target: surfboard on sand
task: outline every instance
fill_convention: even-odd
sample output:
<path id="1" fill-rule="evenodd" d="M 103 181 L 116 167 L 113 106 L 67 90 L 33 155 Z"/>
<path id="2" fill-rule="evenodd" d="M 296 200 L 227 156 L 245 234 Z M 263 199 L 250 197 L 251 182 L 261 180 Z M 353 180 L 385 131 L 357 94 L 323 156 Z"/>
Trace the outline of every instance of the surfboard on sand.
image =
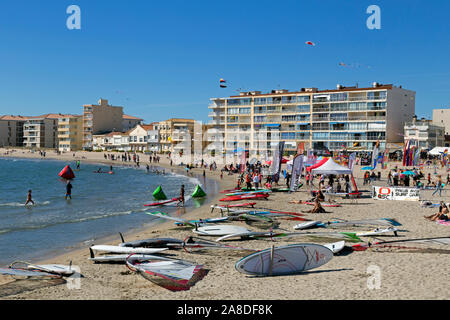
<path id="1" fill-rule="evenodd" d="M 161 252 L 169 249 L 167 248 L 138 248 L 126 247 L 107 245 L 95 245 L 90 247 L 90 249 L 94 251 L 98 251 L 114 253 L 130 254 L 134 253 L 143 254 L 151 254 Z"/>
<path id="2" fill-rule="evenodd" d="M 142 254 L 133 254 L 130 258 L 130 254 L 108 255 L 95 256 L 92 252 L 90 259 L 87 259 L 96 263 L 118 262 L 122 262 L 125 263 L 127 259 L 140 260 L 138 261 L 160 260 L 172 260 L 172 259 L 154 255 Z"/>
<path id="3" fill-rule="evenodd" d="M 340 252 L 345 246 L 345 241 L 339 241 L 334 243 L 324 244 L 324 246 L 331 250 L 334 254 Z"/>
<path id="4" fill-rule="evenodd" d="M 263 194 L 255 194 L 245 195 L 229 196 L 221 199 L 218 201 L 234 201 L 247 200 L 251 199 L 258 200 L 263 199 L 267 200 L 267 199 L 269 196 L 269 194 L 265 193 Z"/>
<path id="5" fill-rule="evenodd" d="M 320 267 L 330 261 L 333 257 L 333 252 L 328 248 L 321 245 L 304 243 L 306 244 L 296 244 L 278 247 L 274 247 L 251 254 L 238 261 L 235 265 L 235 269 L 240 272 L 248 275 L 261 276 L 270 276 L 294 274 Z"/>
<path id="6" fill-rule="evenodd" d="M 180 200 L 178 199 L 180 198 L 171 198 L 173 199 L 162 201 L 156 202 L 148 204 L 143 205 L 145 206 L 160 206 L 166 204 L 172 203 Z"/>
<path id="7" fill-rule="evenodd" d="M 195 233 L 200 235 L 211 236 L 222 236 L 232 234 L 247 232 L 251 232 L 247 228 L 239 226 L 231 225 L 214 225 L 212 226 L 207 226 L 199 227 L 195 229 L 191 230 Z"/>

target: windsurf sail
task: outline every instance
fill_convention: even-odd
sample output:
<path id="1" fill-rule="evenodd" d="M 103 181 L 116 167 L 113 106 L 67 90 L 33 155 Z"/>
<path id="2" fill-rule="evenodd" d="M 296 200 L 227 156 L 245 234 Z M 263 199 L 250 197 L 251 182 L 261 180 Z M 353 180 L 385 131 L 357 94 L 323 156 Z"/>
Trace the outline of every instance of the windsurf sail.
<path id="1" fill-rule="evenodd" d="M 133 271 L 139 272 L 143 277 L 150 281 L 171 291 L 183 291 L 188 290 L 193 286 L 207 274 L 207 271 L 203 265 L 197 265 L 183 260 L 165 261 L 155 261 L 139 262 L 141 261 L 127 259 L 126 263 L 128 268 Z"/>
<path id="2" fill-rule="evenodd" d="M 408 243 L 416 243 L 427 244 L 446 245 L 450 245 L 450 237 L 436 237 L 434 238 L 420 238 L 410 239 L 394 240 L 388 241 L 372 242 L 368 242 L 364 244 L 357 244 L 352 246 L 353 250 L 358 251 L 363 251 L 368 249 L 372 247 L 386 246 L 391 244 Z"/>

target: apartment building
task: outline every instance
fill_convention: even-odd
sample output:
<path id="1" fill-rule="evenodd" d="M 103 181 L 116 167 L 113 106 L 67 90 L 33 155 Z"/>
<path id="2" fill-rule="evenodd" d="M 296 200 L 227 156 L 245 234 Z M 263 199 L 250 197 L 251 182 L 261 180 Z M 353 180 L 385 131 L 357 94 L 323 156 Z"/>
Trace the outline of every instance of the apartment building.
<path id="1" fill-rule="evenodd" d="M 5 116 L 0 116 L 0 146 L 3 147 L 7 146 L 18 147 L 23 147 L 23 128 L 24 124 L 28 117 L 8 115 L 3 115 Z"/>
<path id="2" fill-rule="evenodd" d="M 374 82 L 372 86 L 363 88 L 338 85 L 336 89 L 322 90 L 315 88 L 303 88 L 299 91 L 277 90 L 264 94 L 259 91 L 241 92 L 239 96 L 233 96 L 222 98 L 212 98 L 209 107 L 210 125 L 223 134 L 224 140 L 224 149 L 226 153 L 235 153 L 245 149 L 254 155 L 270 155 L 272 150 L 280 141 L 284 141 L 287 153 L 294 154 L 299 142 L 305 143 L 305 148 L 326 149 L 333 151 L 357 147 L 363 151 L 371 151 L 378 139 L 382 150 L 387 144 L 403 142 L 404 124 L 412 119 L 415 113 L 415 92 L 391 84 L 385 85 Z"/>
<path id="3" fill-rule="evenodd" d="M 443 147 L 445 143 L 445 128 L 443 125 L 433 124 L 433 121 L 424 119 L 418 120 L 414 116 L 413 121 L 405 123 L 404 130 L 404 138 L 405 142 L 409 140 L 413 140 L 416 146 L 422 149 L 426 149 L 430 150 L 436 147 Z"/>
<path id="4" fill-rule="evenodd" d="M 23 146 L 29 148 L 37 148 L 35 149 L 45 148 L 58 149 L 58 125 L 59 119 L 65 118 L 69 115 L 55 114 L 47 114 L 40 116 L 34 117 L 30 117 L 24 122 L 23 131 Z"/>
<path id="5" fill-rule="evenodd" d="M 119 106 L 113 106 L 108 104 L 108 100 L 104 99 L 100 99 L 97 105 L 84 105 L 83 108 L 83 150 L 93 150 L 93 135 L 100 134 L 107 132 L 123 132 L 123 107 Z"/>
<path id="6" fill-rule="evenodd" d="M 179 153 L 181 152 L 186 153 L 186 151 L 192 151 L 193 145 L 192 141 L 194 134 L 194 125 L 195 121 L 192 119 L 184 119 L 172 118 L 172 119 L 161 121 L 155 124 L 155 130 L 159 130 L 159 136 L 160 150 L 165 153 L 170 152 L 174 152 Z"/>
<path id="7" fill-rule="evenodd" d="M 58 122 L 58 150 L 63 152 L 76 151 L 82 149 L 83 137 L 83 115 L 69 115 L 59 119 Z"/>
<path id="8" fill-rule="evenodd" d="M 444 126 L 445 130 L 445 134 L 448 135 L 450 134 L 450 109 L 433 109 L 432 120 L 433 124 L 437 125 Z"/>

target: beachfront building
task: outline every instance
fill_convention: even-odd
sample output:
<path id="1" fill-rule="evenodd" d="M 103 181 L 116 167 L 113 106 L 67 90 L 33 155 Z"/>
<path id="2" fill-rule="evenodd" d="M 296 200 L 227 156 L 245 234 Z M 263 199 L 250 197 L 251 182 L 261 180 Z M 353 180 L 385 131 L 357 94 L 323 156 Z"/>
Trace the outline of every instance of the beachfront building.
<path id="1" fill-rule="evenodd" d="M 23 128 L 24 124 L 28 117 L 8 115 L 3 115 L 5 116 L 0 116 L 0 147 L 23 147 Z"/>
<path id="2" fill-rule="evenodd" d="M 107 132 L 123 132 L 123 107 L 119 106 L 113 106 L 108 104 L 108 100 L 104 99 L 100 99 L 97 105 L 84 105 L 83 108 L 83 150 L 93 150 L 93 135 L 100 134 Z"/>
<path id="3" fill-rule="evenodd" d="M 415 113 L 415 92 L 391 85 L 373 83 L 371 87 L 359 88 L 358 86 L 348 87 L 338 85 L 336 89 L 322 90 L 315 88 L 303 88 L 299 91 L 277 90 L 264 94 L 259 91 L 243 92 L 239 95 L 222 98 L 212 98 L 209 107 L 210 124 L 216 126 L 217 130 L 223 131 L 225 153 L 236 153 L 244 149 L 255 156 L 267 157 L 280 140 L 285 142 L 285 153 L 294 154 L 299 143 L 304 143 L 305 148 L 324 149 L 335 151 L 357 147 L 361 151 L 371 151 L 379 139 L 380 149 L 384 149 L 387 143 L 403 143 L 404 124 L 412 119 Z"/>
<path id="4" fill-rule="evenodd" d="M 27 148 L 36 149 L 47 148 L 54 149 L 58 149 L 58 125 L 59 119 L 65 118 L 70 115 L 56 114 L 47 114 L 41 116 L 33 117 L 29 117 L 25 122 L 23 128 L 23 146 Z"/>
<path id="5" fill-rule="evenodd" d="M 433 109 L 432 120 L 433 124 L 437 125 L 444 126 L 446 135 L 450 135 L 450 109 Z"/>
<path id="6" fill-rule="evenodd" d="M 110 132 L 103 134 L 93 135 L 92 149 L 95 151 L 122 151 L 120 152 L 130 151 L 129 137 L 128 132 L 125 133 L 121 132 Z"/>
<path id="7" fill-rule="evenodd" d="M 125 132 L 134 128 L 138 125 L 144 124 L 143 123 L 143 119 L 136 117 L 124 114 L 123 116 L 122 127 L 122 131 Z"/>
<path id="8" fill-rule="evenodd" d="M 129 146 L 131 151 L 138 152 L 159 152 L 160 150 L 159 135 L 159 131 L 156 129 L 154 124 L 147 125 L 138 125 L 133 129 L 128 132 L 129 140 Z"/>
<path id="9" fill-rule="evenodd" d="M 443 125 L 433 124 L 432 120 L 428 120 L 424 119 L 418 120 L 414 116 L 413 121 L 405 123 L 404 130 L 404 138 L 405 142 L 409 140 L 413 140 L 416 146 L 422 149 L 432 150 L 435 147 L 443 147 L 445 143 L 445 135 L 444 133 L 445 129 Z"/>
<path id="10" fill-rule="evenodd" d="M 159 130 L 159 136 L 160 148 L 161 152 L 166 153 L 171 152 L 180 153 L 185 153 L 192 150 L 193 146 L 192 140 L 194 133 L 194 125 L 195 121 L 192 119 L 186 119 L 172 118 L 172 119 L 161 121 L 155 124 L 155 130 Z"/>
<path id="11" fill-rule="evenodd" d="M 58 119 L 58 150 L 62 152 L 76 151 L 82 149 L 83 135 L 83 115 L 69 115 L 65 117 Z"/>

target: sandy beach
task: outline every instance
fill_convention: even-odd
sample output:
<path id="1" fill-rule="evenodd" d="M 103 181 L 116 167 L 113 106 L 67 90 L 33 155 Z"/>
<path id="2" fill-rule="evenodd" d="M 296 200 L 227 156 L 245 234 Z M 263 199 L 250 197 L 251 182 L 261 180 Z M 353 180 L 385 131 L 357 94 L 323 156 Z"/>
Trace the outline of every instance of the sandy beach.
<path id="1" fill-rule="evenodd" d="M 175 257 L 205 265 L 209 271 L 206 276 L 188 291 L 172 292 L 156 285 L 121 264 L 95 264 L 89 261 L 89 251 L 87 246 L 41 262 L 64 264 L 71 262 L 79 268 L 82 276 L 80 289 L 70 289 L 66 284 L 51 285 L 41 281 L 16 280 L 0 275 L 0 299 L 55 300 L 210 300 L 237 300 L 241 299 L 260 300 L 348 300 L 405 300 L 416 299 L 445 300 L 450 298 L 449 247 L 444 245 L 424 245 L 414 243 L 406 246 L 421 248 L 425 250 L 387 249 L 374 249 L 337 255 L 328 263 L 316 269 L 298 275 L 266 277 L 250 277 L 235 271 L 234 264 L 249 252 L 226 250 L 208 250 L 190 253 L 182 251 L 169 251 Z M 418 201 L 380 201 L 369 198 L 371 186 L 362 184 L 363 172 L 358 164 L 354 171 L 356 183 L 365 197 L 356 200 L 338 199 L 341 207 L 325 208 L 331 213 L 305 214 L 306 219 L 326 221 L 336 218 L 350 220 L 381 218 L 392 218 L 401 223 L 399 236 L 388 235 L 377 238 L 387 240 L 450 236 L 450 226 L 441 225 L 424 219 L 424 215 L 430 215 L 437 212 L 437 208 L 422 208 Z M 289 204 L 290 200 L 307 200 L 312 198 L 304 187 L 295 193 L 272 193 L 268 200 L 258 201 L 255 207 L 298 212 L 309 210 L 313 207 L 302 204 Z M 134 234 L 126 234 L 126 241 L 148 238 L 164 237 L 183 239 L 192 234 L 191 228 L 177 227 L 171 222 L 166 222 Z M 122 165 L 122 161 L 108 161 L 103 158 L 103 153 L 76 152 L 76 157 L 71 153 L 59 155 L 48 151 L 45 158 L 72 161 L 77 160 Z M 255 249 L 261 249 L 295 243 L 310 242 L 297 237 L 291 239 L 234 241 L 232 245 Z M 219 181 L 221 190 L 235 188 L 237 175 L 225 175 L 220 179 L 220 165 L 217 171 L 206 170 L 206 177 Z M 209 204 L 198 208 L 188 208 L 182 217 L 187 219 L 217 217 L 221 215 L 217 210 L 212 213 Z M 446 185 L 441 198 L 432 196 L 432 190 L 421 191 L 421 199 L 431 200 L 436 204 L 440 199 L 450 203 L 450 188 Z M 0 148 L 0 157 L 15 157 L 40 158 L 39 154 L 20 150 L 8 155 Z M 381 277 L 380 287 L 372 290 L 368 284 L 374 267 L 379 269 Z M 373 182 L 374 186 L 387 186 L 387 171 L 376 168 L 375 172 L 381 171 L 381 181 Z M 280 229 L 292 231 L 296 221 L 280 220 Z M 183 171 L 181 167 L 171 166 L 166 156 L 161 156 L 160 166 Z M 119 236 L 113 236 L 101 244 L 117 245 L 120 241 Z M 424 174 L 431 173 L 434 180 L 434 168 L 424 167 Z M 232 222 L 256 231 L 261 231 L 242 222 Z M 338 229 L 340 231 L 371 230 L 367 228 Z M 217 195 L 209 203 L 218 203 L 222 195 Z M 204 169 L 192 169 L 193 174 L 201 175 Z M 446 169 L 438 169 L 444 180 L 447 175 Z M 142 156 L 141 165 L 146 165 L 148 157 Z M 388 164 L 388 168 L 401 164 L 392 162 Z M 208 241 L 215 239 L 207 236 Z"/>

